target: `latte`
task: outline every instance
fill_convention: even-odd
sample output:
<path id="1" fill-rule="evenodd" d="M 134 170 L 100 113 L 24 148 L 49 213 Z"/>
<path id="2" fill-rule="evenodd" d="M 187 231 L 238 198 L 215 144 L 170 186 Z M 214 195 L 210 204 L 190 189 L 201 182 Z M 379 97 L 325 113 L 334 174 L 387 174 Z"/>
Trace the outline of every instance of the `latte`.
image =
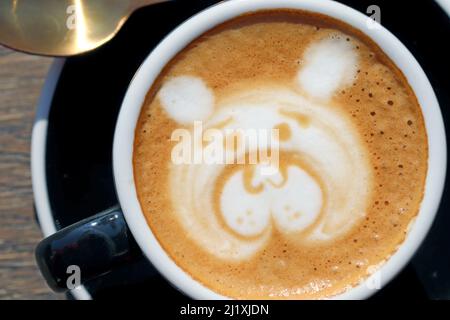
<path id="1" fill-rule="evenodd" d="M 225 296 L 241 299 L 250 298 L 296 299 L 324 298 L 339 294 L 366 278 L 392 255 L 405 238 L 409 226 L 418 212 L 423 195 L 428 155 L 427 136 L 419 104 L 405 77 L 380 48 L 364 34 L 344 23 L 323 15 L 294 10 L 270 10 L 243 15 L 214 28 L 197 39 L 184 49 L 166 66 L 149 91 L 136 128 L 133 159 L 135 183 L 139 200 L 149 226 L 165 251 L 182 269 L 205 286 Z M 180 128 L 195 135 L 194 123 L 200 121 L 204 129 L 214 129 L 226 136 L 237 130 L 277 130 L 277 167 L 268 175 L 263 162 L 209 163 L 204 162 L 174 163 L 172 153 L 176 145 L 172 135 Z M 232 158 L 245 160 L 254 153 L 274 146 L 265 141 L 238 149 L 245 137 L 231 147 L 221 142 L 217 146 L 220 150 L 232 152 Z M 214 143 L 204 139 L 199 142 L 206 147 Z"/>

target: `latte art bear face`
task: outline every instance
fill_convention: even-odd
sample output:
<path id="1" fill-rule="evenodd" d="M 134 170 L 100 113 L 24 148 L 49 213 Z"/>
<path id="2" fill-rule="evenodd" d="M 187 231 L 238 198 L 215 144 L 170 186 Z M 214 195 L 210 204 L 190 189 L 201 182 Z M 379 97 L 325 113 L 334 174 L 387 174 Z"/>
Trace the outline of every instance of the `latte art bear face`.
<path id="1" fill-rule="evenodd" d="M 427 168 L 428 149 L 426 132 L 419 104 L 407 81 L 395 65 L 375 43 L 361 32 L 342 22 L 323 15 L 304 11 L 279 9 L 256 12 L 237 17 L 205 33 L 186 47 L 167 64 L 150 89 L 143 105 L 135 133 L 133 160 L 135 185 L 141 207 L 151 231 L 170 258 L 187 273 L 205 286 L 227 297 L 258 299 L 326 298 L 341 293 L 366 278 L 388 259 L 401 243 L 421 204 Z M 181 140 L 172 139 L 175 132 L 183 132 L 192 139 L 186 148 L 179 148 Z M 173 156 L 187 149 L 190 157 L 177 158 Z M 212 154 L 214 160 L 230 157 L 233 161 L 209 161 Z M 251 133 L 261 133 L 255 143 Z M 196 130 L 200 122 L 202 136 Z"/>
<path id="2" fill-rule="evenodd" d="M 368 187 L 371 171 L 359 134 L 345 116 L 334 108 L 330 100 L 334 93 L 351 84 L 357 75 L 358 63 L 358 54 L 343 34 L 336 33 L 329 37 L 311 44 L 301 59 L 304 61 L 290 87 L 277 86 L 270 83 L 240 88 L 219 99 L 201 78 L 185 75 L 174 77 L 164 83 L 158 95 L 162 107 L 169 117 L 180 125 L 192 130 L 194 121 L 202 121 L 205 128 L 220 129 L 225 135 L 233 129 L 279 130 L 280 140 L 280 165 L 274 174 L 267 175 L 261 174 L 263 164 L 226 165 L 216 164 L 172 164 L 170 169 L 171 189 L 171 198 L 178 218 L 189 234 L 209 253 L 225 260 L 240 260 L 249 258 L 262 249 L 270 238 L 274 228 L 292 241 L 315 244 L 332 240 L 342 235 L 364 216 L 370 191 Z M 256 150 L 235 150 L 238 158 Z M 258 143 L 257 148 L 268 148 L 265 144 Z"/>

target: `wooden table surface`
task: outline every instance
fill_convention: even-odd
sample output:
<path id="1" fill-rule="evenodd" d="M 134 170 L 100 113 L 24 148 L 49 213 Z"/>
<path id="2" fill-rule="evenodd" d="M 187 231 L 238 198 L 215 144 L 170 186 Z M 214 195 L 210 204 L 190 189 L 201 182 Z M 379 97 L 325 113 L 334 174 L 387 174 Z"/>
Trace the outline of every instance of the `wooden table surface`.
<path id="1" fill-rule="evenodd" d="M 52 59 L 18 53 L 0 46 L 0 299 L 61 299 L 65 296 L 55 294 L 47 287 L 36 266 L 34 255 L 34 248 L 42 236 L 34 217 L 30 169 L 30 152 L 31 132 L 36 106 L 44 80 Z"/>

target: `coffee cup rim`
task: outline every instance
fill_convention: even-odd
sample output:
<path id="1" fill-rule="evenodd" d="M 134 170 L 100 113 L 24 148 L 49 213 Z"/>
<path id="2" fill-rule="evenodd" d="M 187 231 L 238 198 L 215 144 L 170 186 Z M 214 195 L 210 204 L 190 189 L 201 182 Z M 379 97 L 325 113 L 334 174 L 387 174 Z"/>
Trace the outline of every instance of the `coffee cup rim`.
<path id="1" fill-rule="evenodd" d="M 417 97 L 423 114 L 428 140 L 428 165 L 423 198 L 419 211 L 404 241 L 378 270 L 379 280 L 382 288 L 407 264 L 423 241 L 431 226 L 438 209 L 444 186 L 446 171 L 446 142 L 444 125 L 438 102 L 428 78 L 412 54 L 395 36 L 382 26 L 374 29 L 367 28 L 368 17 L 358 11 L 337 2 L 326 0 L 231 0 L 214 5 L 193 16 L 175 29 L 149 54 L 136 73 L 129 86 L 123 101 L 116 126 L 113 147 L 113 168 L 115 185 L 119 201 L 128 225 L 142 251 L 160 273 L 182 292 L 195 299 L 229 299 L 213 291 L 194 279 L 177 265 L 163 249 L 148 225 L 138 199 L 135 186 L 132 161 L 135 129 L 144 100 L 154 81 L 168 62 L 179 52 L 200 35 L 217 25 L 242 14 L 259 10 L 284 8 L 305 10 L 330 16 L 346 23 L 361 31 L 375 41 L 404 74 Z M 361 283 L 332 298 L 337 299 L 365 299 L 376 292 L 370 277 Z"/>

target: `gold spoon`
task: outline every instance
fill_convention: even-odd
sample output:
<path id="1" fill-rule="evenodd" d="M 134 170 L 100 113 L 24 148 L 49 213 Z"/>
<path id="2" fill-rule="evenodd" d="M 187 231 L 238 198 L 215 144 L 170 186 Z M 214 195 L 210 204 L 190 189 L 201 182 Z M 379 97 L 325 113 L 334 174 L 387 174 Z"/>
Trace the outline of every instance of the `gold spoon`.
<path id="1" fill-rule="evenodd" d="M 112 39 L 134 10 L 140 7 L 170 0 L 0 0 L 0 43 L 13 49 L 33 54 L 55 56 L 71 56 L 92 50 Z"/>

